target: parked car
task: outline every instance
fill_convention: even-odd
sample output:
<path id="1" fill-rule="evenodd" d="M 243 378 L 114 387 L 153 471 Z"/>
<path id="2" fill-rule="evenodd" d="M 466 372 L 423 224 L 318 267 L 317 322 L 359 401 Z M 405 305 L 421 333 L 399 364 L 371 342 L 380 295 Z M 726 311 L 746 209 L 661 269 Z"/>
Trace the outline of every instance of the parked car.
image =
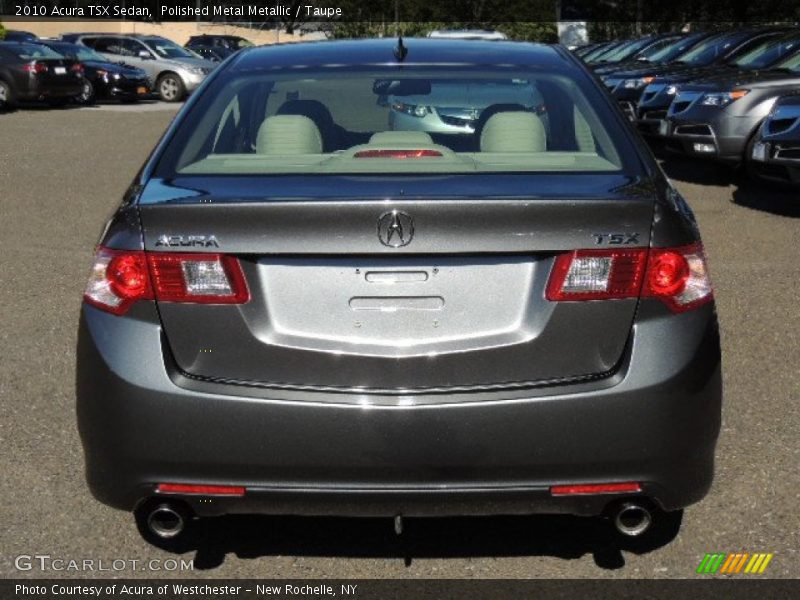
<path id="1" fill-rule="evenodd" d="M 769 181 L 775 181 L 800 186 L 800 87 L 798 87 L 795 94 L 780 97 L 776 101 L 772 109 L 760 128 L 757 138 L 751 149 L 748 163 L 750 172 L 756 176 Z"/>
<path id="2" fill-rule="evenodd" d="M 757 130 L 770 111 L 779 96 L 797 91 L 800 86 L 800 53 L 796 52 L 772 69 L 734 72 L 729 76 L 719 76 L 704 82 L 691 83 L 682 86 L 669 108 L 661 133 L 668 138 L 670 146 L 692 156 L 709 157 L 736 165 L 751 156 Z"/>
<path id="3" fill-rule="evenodd" d="M 131 66 L 111 62 L 93 50 L 85 46 L 61 41 L 41 40 L 37 43 L 44 45 L 66 57 L 79 61 L 84 66 L 84 85 L 82 93 L 78 96 L 77 101 L 82 104 L 92 104 L 97 100 L 118 99 L 125 101 L 136 101 L 141 97 L 150 94 L 150 83 L 146 73 L 142 70 Z"/>
<path id="4" fill-rule="evenodd" d="M 201 58 L 168 39 L 153 35 L 70 34 L 62 36 L 62 40 L 71 41 L 90 47 L 111 61 L 122 61 L 145 71 L 160 99 L 166 102 L 177 102 L 182 100 L 199 86 L 208 74 L 214 70 L 215 63 Z"/>
<path id="5" fill-rule="evenodd" d="M 38 39 L 36 35 L 30 32 L 18 30 L 6 30 L 5 35 L 1 41 L 8 42 L 26 42 L 35 41 Z"/>
<path id="6" fill-rule="evenodd" d="M 770 28 L 749 28 L 715 35 L 704 40 L 670 64 L 615 73 L 614 77 L 619 82 L 611 92 L 626 112 L 636 115 L 636 122 L 639 129 L 644 134 L 657 135 L 660 124 L 679 85 L 686 82 L 717 74 L 721 69 L 736 69 L 730 63 L 765 42 L 784 34 L 785 30 Z"/>
<path id="7" fill-rule="evenodd" d="M 250 47 L 254 45 L 251 41 L 239 36 L 229 35 L 205 34 L 190 37 L 185 46 L 205 57 L 205 55 L 198 49 L 209 49 L 213 50 L 213 54 L 219 56 L 223 59 L 243 48 Z"/>
<path id="8" fill-rule="evenodd" d="M 410 39 L 401 52 L 393 39 L 277 45 L 241 50 L 180 112 L 143 168 L 101 239 L 82 305 L 77 354 L 77 413 L 91 491 L 101 502 L 135 512 L 144 534 L 164 545 L 179 539 L 192 518 L 235 512 L 385 516 L 402 526 L 402 516 L 555 512 L 609 516 L 623 537 L 676 528 L 680 509 L 703 498 L 711 484 L 721 405 L 720 348 L 713 294 L 698 228 L 689 206 L 669 182 L 594 76 L 563 47 L 516 43 Z M 545 98 L 550 129 L 539 114 L 514 107 L 493 113 L 470 148 L 460 147 L 463 134 L 389 130 L 389 107 L 375 101 L 390 80 L 392 95 L 421 97 L 449 78 L 453 94 L 490 93 L 498 79 L 529 82 Z M 506 105 L 505 91 L 498 89 L 497 105 Z"/>
<path id="9" fill-rule="evenodd" d="M 37 43 L 19 42 L 5 42 L 0 42 L 0 107 L 13 110 L 19 102 L 45 102 L 53 106 L 60 106 L 79 96 L 83 89 L 83 67 L 79 62 L 69 59 L 50 49 Z"/>

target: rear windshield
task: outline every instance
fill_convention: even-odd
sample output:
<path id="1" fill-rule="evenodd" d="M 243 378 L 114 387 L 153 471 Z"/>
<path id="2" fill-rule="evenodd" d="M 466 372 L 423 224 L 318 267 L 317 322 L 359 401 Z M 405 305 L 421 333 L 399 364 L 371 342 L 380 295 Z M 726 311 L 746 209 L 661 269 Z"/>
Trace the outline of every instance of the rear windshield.
<path id="1" fill-rule="evenodd" d="M 401 71 L 359 71 L 332 68 L 320 71 L 226 71 L 216 76 L 182 120 L 163 153 L 155 175 L 166 178 L 184 175 L 241 174 L 352 174 L 524 172 L 557 171 L 617 172 L 622 166 L 619 129 L 623 127 L 589 77 L 553 73 L 496 69 L 487 72 L 445 69 L 423 70 L 411 67 Z"/>
<path id="2" fill-rule="evenodd" d="M 57 59 L 64 57 L 55 51 L 45 46 L 37 44 L 17 43 L 7 43 L 2 46 L 18 57 L 24 60 L 43 59 Z"/>

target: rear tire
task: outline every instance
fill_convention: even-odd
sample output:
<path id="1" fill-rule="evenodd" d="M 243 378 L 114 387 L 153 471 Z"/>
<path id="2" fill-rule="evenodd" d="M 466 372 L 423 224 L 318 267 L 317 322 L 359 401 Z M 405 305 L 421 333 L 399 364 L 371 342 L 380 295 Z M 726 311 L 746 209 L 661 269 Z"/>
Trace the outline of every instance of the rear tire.
<path id="1" fill-rule="evenodd" d="M 160 76 L 156 84 L 156 88 L 159 98 L 165 102 L 178 102 L 184 99 L 186 92 L 185 86 L 182 80 L 178 75 L 172 73 L 168 73 Z"/>
<path id="2" fill-rule="evenodd" d="M 7 111 L 11 111 L 16 107 L 14 95 L 9 84 L 0 80 L 0 110 Z"/>
<path id="3" fill-rule="evenodd" d="M 92 105 L 96 103 L 96 93 L 93 85 L 88 79 L 84 79 L 83 86 L 83 90 L 80 95 L 76 99 L 77 103 L 83 106 L 88 106 Z"/>

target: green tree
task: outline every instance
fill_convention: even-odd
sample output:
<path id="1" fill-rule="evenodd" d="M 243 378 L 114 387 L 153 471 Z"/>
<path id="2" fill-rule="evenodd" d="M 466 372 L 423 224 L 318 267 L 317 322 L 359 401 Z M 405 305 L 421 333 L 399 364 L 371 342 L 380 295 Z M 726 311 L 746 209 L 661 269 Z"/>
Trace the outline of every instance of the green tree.
<path id="1" fill-rule="evenodd" d="M 5 37 L 5 29 L 1 21 L 0 24 L 0 40 L 4 39 Z"/>

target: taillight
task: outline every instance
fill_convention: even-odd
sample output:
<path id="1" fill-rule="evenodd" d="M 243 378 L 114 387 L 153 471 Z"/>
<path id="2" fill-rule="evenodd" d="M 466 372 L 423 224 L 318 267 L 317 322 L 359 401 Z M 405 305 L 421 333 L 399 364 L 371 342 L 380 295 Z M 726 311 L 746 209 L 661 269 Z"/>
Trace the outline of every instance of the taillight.
<path id="1" fill-rule="evenodd" d="M 218 304 L 240 304 L 249 301 L 249 292 L 237 258 L 217 254 L 170 253 L 147 253 L 152 275 L 156 299 L 161 301 Z"/>
<path id="2" fill-rule="evenodd" d="M 25 65 L 21 68 L 25 71 L 31 73 L 42 73 L 47 72 L 48 68 L 46 64 L 38 62 L 34 62 Z"/>
<path id="3" fill-rule="evenodd" d="M 713 299 L 713 292 L 703 247 L 699 242 L 691 245 L 678 248 L 665 249 L 655 248 L 650 250 L 645 284 L 641 296 L 658 298 L 664 302 L 675 312 L 683 312 L 705 304 Z"/>
<path id="4" fill-rule="evenodd" d="M 546 296 L 550 301 L 621 299 L 639 296 L 646 263 L 647 249 L 632 249 L 630 250 L 578 250 L 560 255 L 556 259 L 547 289 Z"/>
<path id="5" fill-rule="evenodd" d="M 212 304 L 239 304 L 249 301 L 249 292 L 238 259 L 220 254 L 164 253 L 148 253 L 141 251 L 120 251 L 100 247 L 97 252 L 84 298 L 87 303 L 117 315 L 123 314 L 135 301 L 156 299 L 161 301 Z"/>
<path id="6" fill-rule="evenodd" d="M 546 291 L 547 299 L 553 301 L 605 300 L 640 297 L 658 298 L 674 312 L 681 312 L 695 308 L 714 299 L 705 258 L 701 244 L 697 243 L 685 247 L 620 250 L 578 250 L 557 256 Z"/>
<path id="7" fill-rule="evenodd" d="M 117 315 L 124 313 L 131 304 L 139 300 L 153 299 L 153 295 L 145 253 L 141 251 L 117 251 L 100 247 L 97 251 L 94 264 L 85 291 L 84 298 L 87 303 Z"/>
<path id="8" fill-rule="evenodd" d="M 70 67 L 70 71 L 82 74 L 84 71 L 84 65 L 80 63 L 75 63 Z"/>

